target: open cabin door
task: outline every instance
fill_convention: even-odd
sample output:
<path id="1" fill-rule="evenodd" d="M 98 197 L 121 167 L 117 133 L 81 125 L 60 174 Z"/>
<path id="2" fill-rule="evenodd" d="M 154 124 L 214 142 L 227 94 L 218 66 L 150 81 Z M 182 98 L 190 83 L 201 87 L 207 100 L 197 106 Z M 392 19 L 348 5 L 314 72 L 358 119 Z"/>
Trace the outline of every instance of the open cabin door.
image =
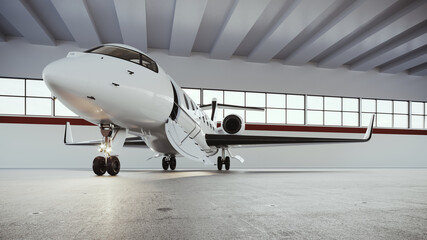
<path id="1" fill-rule="evenodd" d="M 200 125 L 193 119 L 185 113 L 179 115 L 175 120 L 169 119 L 168 120 L 165 125 L 165 129 L 168 140 L 178 153 L 179 152 L 182 156 L 194 161 L 203 162 L 206 164 L 212 164 L 209 159 L 205 151 L 201 149 L 199 145 L 195 140 L 197 135 L 202 134 Z M 181 113 L 186 112 L 181 109 Z"/>

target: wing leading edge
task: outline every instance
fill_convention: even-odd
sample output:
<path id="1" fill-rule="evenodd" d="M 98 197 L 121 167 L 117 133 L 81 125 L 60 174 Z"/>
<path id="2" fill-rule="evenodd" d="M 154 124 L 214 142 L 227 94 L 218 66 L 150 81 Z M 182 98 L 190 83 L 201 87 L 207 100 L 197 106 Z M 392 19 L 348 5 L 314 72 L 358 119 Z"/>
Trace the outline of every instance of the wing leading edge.
<path id="1" fill-rule="evenodd" d="M 245 135 L 239 135 L 217 134 L 206 134 L 206 141 L 209 146 L 234 146 L 257 145 L 279 144 L 318 143 L 333 143 L 356 142 L 366 142 L 371 139 L 375 115 L 372 115 L 371 121 L 363 138 L 358 139 L 350 138 L 326 138 L 304 137 L 289 137 L 267 136 Z"/>

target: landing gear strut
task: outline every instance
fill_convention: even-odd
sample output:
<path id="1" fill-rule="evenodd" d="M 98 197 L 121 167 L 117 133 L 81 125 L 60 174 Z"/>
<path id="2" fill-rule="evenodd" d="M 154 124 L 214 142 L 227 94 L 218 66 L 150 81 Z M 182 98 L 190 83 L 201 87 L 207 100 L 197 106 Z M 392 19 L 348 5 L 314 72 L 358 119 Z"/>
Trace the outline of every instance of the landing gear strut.
<path id="1" fill-rule="evenodd" d="M 168 170 L 169 166 L 171 170 L 175 170 L 176 166 L 176 160 L 175 156 L 165 156 L 164 158 L 163 156 L 162 162 L 162 166 L 164 170 Z"/>
<path id="2" fill-rule="evenodd" d="M 219 156 L 217 160 L 217 167 L 220 172 L 222 169 L 223 164 L 225 168 L 225 170 L 229 170 L 230 168 L 230 158 L 229 156 L 225 157 L 225 150 L 223 147 L 222 152 L 222 156 Z"/>
<path id="3" fill-rule="evenodd" d="M 104 153 L 104 156 L 98 156 L 93 160 L 93 164 L 92 169 L 96 175 L 101 176 L 108 172 L 109 175 L 114 176 L 118 174 L 120 170 L 120 162 L 117 156 L 111 156 L 112 142 L 112 134 L 114 129 L 114 125 L 110 124 L 106 125 L 101 124 L 100 126 L 101 134 L 104 136 L 103 141 L 99 149 L 99 151 Z"/>

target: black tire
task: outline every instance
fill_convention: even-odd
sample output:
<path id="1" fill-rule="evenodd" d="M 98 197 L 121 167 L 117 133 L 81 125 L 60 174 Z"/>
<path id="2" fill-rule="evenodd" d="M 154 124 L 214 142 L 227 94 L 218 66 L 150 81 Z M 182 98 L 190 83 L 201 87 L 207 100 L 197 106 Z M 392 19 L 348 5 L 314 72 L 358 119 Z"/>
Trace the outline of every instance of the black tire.
<path id="1" fill-rule="evenodd" d="M 112 156 L 107 159 L 107 172 L 112 176 L 114 176 L 118 174 L 120 170 L 120 162 L 119 160 L 116 156 Z"/>
<path id="2" fill-rule="evenodd" d="M 218 157 L 217 162 L 217 167 L 220 172 L 222 169 L 223 162 L 222 161 L 222 157 Z"/>
<path id="3" fill-rule="evenodd" d="M 97 156 L 93 161 L 93 165 L 92 168 L 94 173 L 99 176 L 101 176 L 105 174 L 106 170 L 105 158 L 101 156 Z"/>
<path id="4" fill-rule="evenodd" d="M 230 168 L 230 158 L 227 156 L 225 159 L 224 163 L 225 167 L 225 170 L 229 170 Z"/>
<path id="5" fill-rule="evenodd" d="M 176 166 L 176 159 L 173 155 L 170 159 L 170 163 L 169 161 L 170 168 L 171 170 L 175 170 Z"/>
<path id="6" fill-rule="evenodd" d="M 163 157 L 162 162 L 162 166 L 164 170 L 168 170 L 169 166 L 169 162 L 167 160 L 166 162 L 166 157 Z"/>

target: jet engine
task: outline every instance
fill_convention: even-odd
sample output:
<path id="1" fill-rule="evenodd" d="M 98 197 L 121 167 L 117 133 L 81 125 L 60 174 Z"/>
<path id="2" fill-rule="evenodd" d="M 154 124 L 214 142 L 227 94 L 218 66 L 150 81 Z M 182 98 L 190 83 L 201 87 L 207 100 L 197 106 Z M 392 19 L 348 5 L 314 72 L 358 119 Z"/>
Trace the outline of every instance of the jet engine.
<path id="1" fill-rule="evenodd" d="M 241 117 L 237 115 L 232 114 L 225 117 L 222 123 L 222 128 L 226 133 L 231 134 L 235 134 L 240 132 L 244 130 L 244 127 L 245 125 Z"/>

